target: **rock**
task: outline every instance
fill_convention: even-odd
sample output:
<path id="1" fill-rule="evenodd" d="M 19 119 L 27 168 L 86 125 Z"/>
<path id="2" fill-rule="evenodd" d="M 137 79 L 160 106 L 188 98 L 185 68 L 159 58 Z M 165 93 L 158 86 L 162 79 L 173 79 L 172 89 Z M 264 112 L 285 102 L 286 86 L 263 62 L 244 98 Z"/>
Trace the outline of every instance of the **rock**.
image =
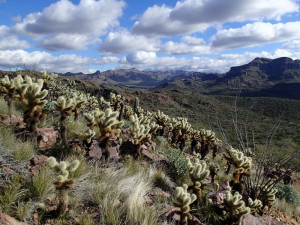
<path id="1" fill-rule="evenodd" d="M 48 157 L 44 155 L 40 155 L 33 157 L 30 161 L 30 165 L 28 167 L 29 171 L 34 175 L 36 175 L 39 171 L 40 166 L 43 164 L 47 163 L 48 159 Z"/>
<path id="2" fill-rule="evenodd" d="M 6 214 L 2 213 L 0 215 L 0 224 L 3 225 L 28 225 L 27 223 L 21 222 L 20 222 Z"/>
<path id="3" fill-rule="evenodd" d="M 31 165 L 35 166 L 37 165 L 41 165 L 47 163 L 48 159 L 48 157 L 44 155 L 36 155 L 38 156 L 34 156 L 31 160 L 30 159 Z"/>
<path id="4" fill-rule="evenodd" d="M 26 127 L 24 122 L 23 119 L 24 118 L 14 116 L 14 115 L 11 116 L 6 118 L 1 122 L 4 123 L 6 125 L 14 126 L 17 129 L 24 129 Z"/>
<path id="5" fill-rule="evenodd" d="M 89 149 L 91 150 L 88 153 L 89 157 L 92 158 L 97 159 L 101 159 L 102 155 L 102 150 L 99 146 L 99 142 L 95 140 L 93 140 L 91 145 Z"/>
<path id="6" fill-rule="evenodd" d="M 147 158 L 145 159 L 154 160 L 155 159 L 155 155 L 150 153 L 150 152 L 144 149 L 142 149 L 141 153 L 143 153 L 141 154 Z"/>
<path id="7" fill-rule="evenodd" d="M 39 148 L 44 149 L 50 148 L 51 147 L 56 143 L 58 135 L 58 131 L 54 130 L 54 128 L 37 128 L 38 137 L 38 144 Z"/>
<path id="8" fill-rule="evenodd" d="M 120 157 L 119 155 L 118 148 L 117 146 L 113 147 L 109 147 L 107 151 L 107 157 L 108 161 L 115 161 L 115 162 L 119 161 Z"/>
<path id="9" fill-rule="evenodd" d="M 242 225 L 284 225 L 284 223 L 276 220 L 276 219 L 270 216 L 266 215 L 260 217 L 256 217 L 250 214 L 247 214 L 242 221 Z"/>

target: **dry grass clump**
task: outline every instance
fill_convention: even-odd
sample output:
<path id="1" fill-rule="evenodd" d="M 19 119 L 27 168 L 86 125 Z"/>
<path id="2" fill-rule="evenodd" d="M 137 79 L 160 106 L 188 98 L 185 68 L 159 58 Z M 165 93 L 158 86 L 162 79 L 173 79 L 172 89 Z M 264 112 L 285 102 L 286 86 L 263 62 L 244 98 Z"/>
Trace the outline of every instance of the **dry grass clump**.
<path id="1" fill-rule="evenodd" d="M 89 187 L 86 191 L 89 195 L 87 200 L 99 207 L 101 214 L 101 219 L 100 224 L 134 224 L 153 225 L 158 224 L 158 213 L 154 207 L 146 205 L 144 197 L 153 187 L 154 177 L 154 173 L 153 169 L 137 166 L 135 162 L 129 162 L 122 168 L 118 170 L 114 168 L 110 168 L 99 171 L 99 175 Z"/>

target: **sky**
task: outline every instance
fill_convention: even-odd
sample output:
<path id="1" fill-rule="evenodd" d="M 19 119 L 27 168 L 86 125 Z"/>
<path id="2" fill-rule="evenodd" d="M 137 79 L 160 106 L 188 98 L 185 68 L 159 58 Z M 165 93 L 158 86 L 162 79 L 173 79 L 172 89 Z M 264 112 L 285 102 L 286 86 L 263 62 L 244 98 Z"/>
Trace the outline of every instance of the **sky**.
<path id="1" fill-rule="evenodd" d="M 0 70 L 28 69 L 45 70 L 58 73 L 75 72 L 91 73 L 97 70 L 102 71 L 110 69 L 127 69 L 134 68 L 142 70 L 162 71 L 169 70 L 181 70 L 223 73 L 229 71 L 230 67 L 245 64 L 257 57 L 273 58 L 288 57 L 295 59 L 300 59 L 300 27 L 299 0 L 184 0 L 180 1 L 162 0 L 55 0 L 0 0 Z"/>

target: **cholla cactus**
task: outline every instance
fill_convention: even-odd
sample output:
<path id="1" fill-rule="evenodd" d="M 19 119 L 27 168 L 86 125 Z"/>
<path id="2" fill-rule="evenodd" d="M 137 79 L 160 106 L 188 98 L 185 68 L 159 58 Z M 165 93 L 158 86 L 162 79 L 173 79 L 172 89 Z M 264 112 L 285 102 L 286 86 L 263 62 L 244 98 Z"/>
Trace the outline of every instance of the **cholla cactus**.
<path id="1" fill-rule="evenodd" d="M 164 135 L 164 131 L 168 126 L 171 119 L 170 117 L 159 110 L 154 114 L 154 118 L 156 119 L 157 124 L 161 126 L 161 127 L 158 131 L 158 135 L 161 136 L 162 136 Z"/>
<path id="2" fill-rule="evenodd" d="M 190 177 L 193 183 L 193 190 L 199 198 L 202 194 L 202 192 L 203 188 L 208 184 L 203 180 L 205 179 L 209 176 L 210 172 L 206 169 L 207 165 L 205 161 L 197 159 L 196 158 L 194 164 L 188 157 L 187 162 L 187 166 L 189 171 Z"/>
<path id="3" fill-rule="evenodd" d="M 73 96 L 74 104 L 74 110 L 73 108 L 74 115 L 74 119 L 77 121 L 79 117 L 80 112 L 84 106 L 84 105 L 86 101 L 86 99 L 84 95 L 82 94 L 84 93 L 78 93 L 74 92 L 72 98 Z"/>
<path id="4" fill-rule="evenodd" d="M 263 206 L 261 201 L 257 199 L 254 200 L 254 201 L 250 198 L 248 198 L 248 202 L 247 206 L 251 209 L 251 213 L 256 214 L 257 214 L 258 210 L 259 212 Z"/>
<path id="5" fill-rule="evenodd" d="M 5 77 L 1 79 L 0 80 L 0 95 L 3 95 L 5 100 L 6 100 L 8 107 L 10 115 L 12 111 L 13 101 L 15 97 L 16 93 L 16 88 L 14 79 L 10 79 L 6 74 Z"/>
<path id="6" fill-rule="evenodd" d="M 232 195 L 230 186 L 226 191 L 224 197 L 224 204 L 223 202 L 224 209 L 226 212 L 226 216 L 228 224 L 235 224 L 233 223 L 241 224 L 242 220 L 242 218 L 246 215 L 250 213 L 250 208 L 248 207 L 246 207 L 245 203 L 242 199 L 242 196 L 238 193 L 240 192 L 235 192 L 234 195 Z"/>
<path id="7" fill-rule="evenodd" d="M 176 145 L 180 144 L 179 145 L 179 147 L 182 151 L 184 149 L 186 140 L 190 139 L 189 138 L 189 135 L 191 132 L 192 131 L 191 124 L 188 123 L 187 118 L 178 117 L 178 118 L 175 119 L 175 118 L 172 119 L 173 127 L 172 133 L 173 133 L 172 139 L 172 143 Z"/>
<path id="8" fill-rule="evenodd" d="M 133 106 L 133 110 L 135 114 L 136 113 L 139 117 L 143 112 L 144 114 L 144 110 L 139 106 L 139 100 L 137 96 L 135 99 L 135 101 Z"/>
<path id="9" fill-rule="evenodd" d="M 119 113 L 115 111 L 114 110 L 113 112 L 111 108 L 106 109 L 105 112 L 99 110 L 101 109 L 97 108 L 91 113 L 89 114 L 84 114 L 85 119 L 88 121 L 88 126 L 92 129 L 97 126 L 98 127 L 100 132 L 100 136 L 98 139 L 100 143 L 100 146 L 106 148 L 104 149 L 108 149 L 110 142 L 109 140 L 114 136 L 120 137 L 121 129 L 124 123 L 123 121 L 118 121 L 118 117 Z"/>
<path id="10" fill-rule="evenodd" d="M 243 152 L 237 150 L 231 147 L 228 149 L 226 149 L 226 153 L 224 153 L 225 160 L 226 159 L 229 163 L 229 165 L 233 164 L 236 169 L 233 175 L 234 175 L 234 183 L 241 183 L 243 179 L 243 176 L 248 176 L 248 178 L 251 174 L 250 171 L 249 171 L 252 165 L 252 158 L 250 157 L 246 157 Z"/>
<path id="11" fill-rule="evenodd" d="M 92 138 L 96 135 L 96 132 L 90 129 L 89 128 L 85 135 L 87 136 L 85 138 L 88 144 L 91 143 Z"/>
<path id="12" fill-rule="evenodd" d="M 272 188 L 265 186 L 267 187 L 260 188 L 260 192 L 258 196 L 258 198 L 262 201 L 262 205 L 263 205 L 262 209 L 266 207 L 264 206 L 269 206 L 267 207 L 271 208 L 273 203 L 275 202 L 276 198 L 276 194 L 278 190 L 274 188 Z"/>
<path id="13" fill-rule="evenodd" d="M 124 118 L 128 120 L 130 119 L 130 116 L 134 114 L 132 107 L 131 107 L 128 105 L 124 105 L 124 111 L 123 115 L 124 113 Z"/>
<path id="14" fill-rule="evenodd" d="M 45 99 L 48 93 L 48 91 L 46 90 L 42 90 L 44 81 L 42 79 L 38 79 L 37 82 L 33 82 L 31 77 L 27 76 L 26 76 L 25 80 L 20 76 L 19 76 L 15 79 L 16 91 L 19 93 L 18 98 L 23 104 L 26 108 L 25 112 L 24 113 L 24 120 L 26 124 L 27 129 L 31 132 L 36 135 L 37 129 L 37 125 L 41 118 L 45 115 L 43 110 L 43 106 L 48 102 Z"/>
<path id="15" fill-rule="evenodd" d="M 96 109 L 96 106 L 97 108 L 99 104 L 97 98 L 94 96 L 90 96 L 90 94 L 87 94 L 86 97 L 85 107 L 87 108 L 87 112 L 88 111 L 95 109 Z"/>
<path id="16" fill-rule="evenodd" d="M 99 106 L 101 110 L 108 109 L 106 108 L 110 107 L 110 103 L 106 101 L 105 100 L 102 96 L 99 98 Z"/>
<path id="17" fill-rule="evenodd" d="M 143 123 L 148 119 L 145 117 L 138 117 L 137 114 L 135 114 L 130 117 L 130 120 L 132 123 L 133 124 L 129 129 L 132 135 L 133 140 L 136 147 L 136 151 L 139 156 L 140 156 L 141 152 L 141 145 L 142 143 L 147 141 L 151 141 L 151 136 L 149 132 L 150 132 L 151 128 L 149 124 L 150 123 Z"/>
<path id="18" fill-rule="evenodd" d="M 181 208 L 181 212 L 180 223 L 182 225 L 188 225 L 188 219 L 192 219 L 192 215 L 190 213 L 190 206 L 195 200 L 196 202 L 197 197 L 195 194 L 191 194 L 187 192 L 188 186 L 185 184 L 183 184 L 183 187 L 178 187 L 176 188 L 175 197 L 173 200 L 173 204 L 176 206 Z"/>
<path id="19" fill-rule="evenodd" d="M 201 159 L 204 159 L 211 149 L 213 150 L 213 157 L 215 157 L 220 145 L 220 141 L 216 138 L 215 133 L 210 130 L 206 130 L 202 129 L 200 131 L 194 130 L 193 130 L 192 134 L 192 138 L 191 147 L 193 151 L 200 152 L 201 156 Z"/>
<path id="20" fill-rule="evenodd" d="M 47 73 L 44 69 L 44 71 L 41 71 L 41 72 L 43 76 L 44 82 L 44 87 L 42 88 L 49 90 L 50 88 L 50 83 L 55 80 L 58 76 L 58 75 L 54 73 L 49 73 L 51 74 Z"/>
<path id="21" fill-rule="evenodd" d="M 215 179 L 215 177 L 220 169 L 220 166 L 216 163 L 211 163 L 209 164 L 209 168 L 211 179 L 211 183 L 214 183 Z"/>
<path id="22" fill-rule="evenodd" d="M 74 99 L 70 98 L 71 99 L 67 99 L 63 96 L 62 96 L 58 98 L 58 100 L 53 102 L 55 106 L 56 110 L 60 112 L 60 131 L 62 140 L 65 147 L 68 148 L 67 131 L 66 121 L 68 116 L 70 116 L 75 106 L 75 102 Z"/>
<path id="23" fill-rule="evenodd" d="M 73 179 L 69 179 L 69 173 L 76 170 L 78 167 L 80 163 L 78 160 L 75 160 L 71 163 L 67 161 L 61 161 L 59 164 L 54 157 L 49 157 L 48 162 L 48 163 L 50 167 L 55 169 L 55 170 L 58 174 L 56 181 L 54 183 L 55 187 L 58 192 L 59 202 L 57 209 L 58 216 L 62 216 L 67 212 L 69 197 L 68 198 L 68 193 L 71 188 L 75 182 L 75 180 Z"/>

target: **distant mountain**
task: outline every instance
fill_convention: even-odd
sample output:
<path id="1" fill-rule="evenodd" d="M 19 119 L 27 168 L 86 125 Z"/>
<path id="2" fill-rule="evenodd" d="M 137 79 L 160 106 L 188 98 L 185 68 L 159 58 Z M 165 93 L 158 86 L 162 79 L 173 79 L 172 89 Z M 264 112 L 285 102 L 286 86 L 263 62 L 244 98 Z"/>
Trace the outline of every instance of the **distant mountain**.
<path id="1" fill-rule="evenodd" d="M 249 88 L 268 87 L 272 86 L 278 83 L 289 82 L 300 82 L 300 60 L 293 60 L 287 57 L 283 57 L 272 60 L 265 58 L 256 58 L 251 62 L 245 65 L 233 67 L 222 77 L 216 80 L 215 85 L 222 84 L 226 84 L 230 87 L 245 87 Z"/>
<path id="2" fill-rule="evenodd" d="M 243 95 L 252 96 L 266 96 L 290 98 L 300 99 L 300 94 L 298 94 L 298 87 L 300 87 L 300 60 L 293 60 L 287 57 L 277 58 L 278 59 L 257 58 L 245 65 L 233 67 L 226 74 L 216 74 L 194 73 L 188 76 L 176 76 L 171 80 L 156 87 L 152 90 L 158 91 L 163 90 L 193 89 L 198 92 L 206 94 L 231 95 L 236 94 L 238 89 L 243 89 Z"/>
<path id="3" fill-rule="evenodd" d="M 93 82 L 97 84 L 108 85 L 118 85 L 130 87 L 153 87 L 170 80 L 174 77 L 179 76 L 188 76 L 193 73 L 191 72 L 179 70 L 173 71 L 156 71 L 158 72 L 150 71 L 142 71 L 135 69 L 122 69 L 118 70 L 110 70 L 102 72 L 98 71 L 94 73 L 90 74 L 85 74 L 79 73 L 75 74 L 71 73 L 62 74 L 64 75 L 71 76 L 83 80 L 88 80 Z"/>

